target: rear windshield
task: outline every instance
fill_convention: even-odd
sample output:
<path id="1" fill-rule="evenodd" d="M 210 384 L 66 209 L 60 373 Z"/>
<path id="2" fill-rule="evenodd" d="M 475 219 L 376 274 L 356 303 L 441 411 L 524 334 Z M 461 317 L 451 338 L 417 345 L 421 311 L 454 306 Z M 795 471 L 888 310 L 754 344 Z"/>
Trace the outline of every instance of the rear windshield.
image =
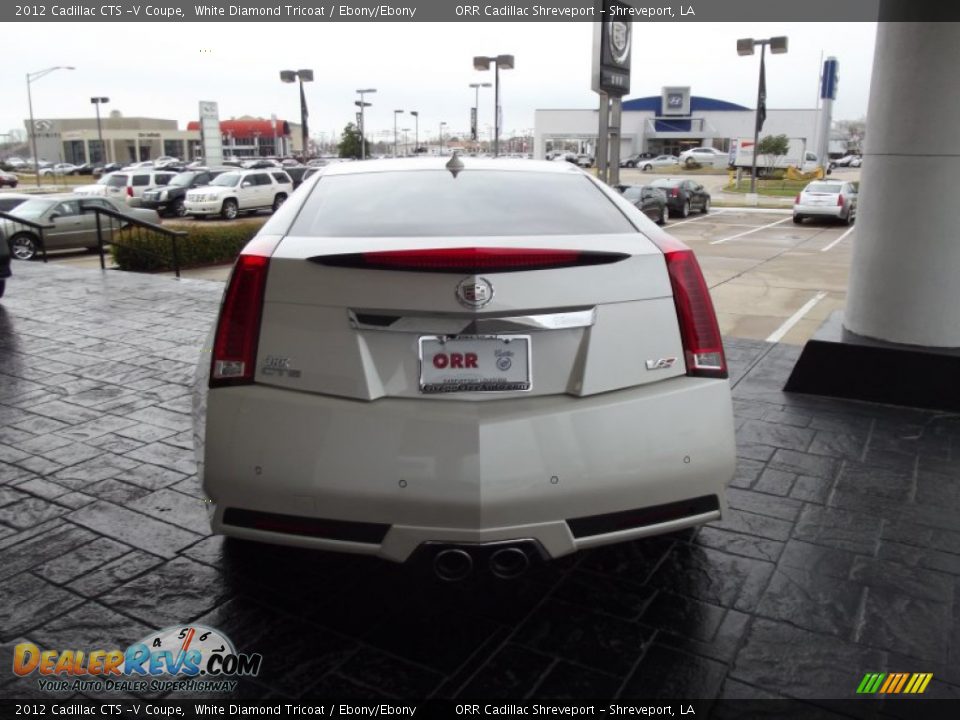
<path id="1" fill-rule="evenodd" d="M 294 235 L 339 237 L 482 236 L 598 234 L 630 233 L 637 231 L 606 196 L 586 177 L 580 174 L 536 173 L 466 169 L 455 177 L 447 170 L 363 173 L 347 175 L 324 176 L 307 199 L 291 231 Z"/>
<path id="2" fill-rule="evenodd" d="M 810 183 L 803 192 L 814 193 L 818 193 L 839 194 L 841 190 L 841 186 L 837 184 L 819 183 Z"/>

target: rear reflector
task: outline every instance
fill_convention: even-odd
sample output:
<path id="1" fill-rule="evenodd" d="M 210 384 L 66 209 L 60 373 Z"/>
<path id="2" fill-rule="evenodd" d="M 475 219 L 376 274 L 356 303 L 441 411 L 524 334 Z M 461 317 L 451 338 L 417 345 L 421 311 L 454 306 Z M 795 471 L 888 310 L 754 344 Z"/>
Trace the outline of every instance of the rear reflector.
<path id="1" fill-rule="evenodd" d="M 311 257 L 310 261 L 329 266 L 349 268 L 421 272 L 455 273 L 504 272 L 527 271 L 615 263 L 630 256 L 626 254 L 588 251 L 511 248 L 470 248 L 461 248 L 387 251 Z"/>
<path id="2" fill-rule="evenodd" d="M 215 387 L 253 383 L 254 379 L 256 356 L 263 302 L 270 257 L 277 243 L 272 239 L 259 241 L 255 237 L 238 258 L 224 296 L 214 342 L 209 387 Z"/>
<path id="3" fill-rule="evenodd" d="M 659 239 L 652 238 L 664 254 L 671 283 L 685 357 L 688 376 L 727 378 L 728 372 L 721 336 L 709 291 L 694 253 L 682 243 L 668 236 Z"/>
<path id="4" fill-rule="evenodd" d="M 646 527 L 719 511 L 719 502 L 716 495 L 709 495 L 666 504 L 637 509 L 570 519 L 566 521 L 574 537 L 581 538 Z"/>
<path id="5" fill-rule="evenodd" d="M 231 508 L 226 508 L 223 518 L 223 524 L 238 527 L 287 534 L 322 538 L 342 541 L 375 544 L 381 543 L 390 527 L 386 524 L 349 521 L 304 517 Z"/>

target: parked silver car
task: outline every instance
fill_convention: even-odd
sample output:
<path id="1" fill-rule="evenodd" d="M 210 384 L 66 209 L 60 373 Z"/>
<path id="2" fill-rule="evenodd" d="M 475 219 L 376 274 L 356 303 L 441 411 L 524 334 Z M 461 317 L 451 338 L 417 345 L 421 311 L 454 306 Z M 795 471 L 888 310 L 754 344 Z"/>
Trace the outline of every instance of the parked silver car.
<path id="1" fill-rule="evenodd" d="M 856 184 L 851 182 L 824 180 L 811 182 L 796 196 L 793 211 L 793 223 L 800 224 L 806 218 L 818 218 L 835 219 L 850 225 L 856 218 L 858 193 Z"/>
<path id="2" fill-rule="evenodd" d="M 94 249 L 98 247 L 96 212 L 81 212 L 81 205 L 101 207 L 149 222 L 158 223 L 159 217 L 155 211 L 130 207 L 111 198 L 82 198 L 70 193 L 37 197 L 26 201 L 14 208 L 10 213 L 39 224 L 52 225 L 51 229 L 44 230 L 42 241 L 47 250 L 56 250 L 82 248 Z M 0 220 L 0 241 L 8 244 L 13 258 L 20 260 L 31 260 L 41 252 L 41 237 L 37 230 L 10 220 Z M 122 221 L 100 221 L 105 243 L 109 243 L 115 233 L 126 226 Z"/>

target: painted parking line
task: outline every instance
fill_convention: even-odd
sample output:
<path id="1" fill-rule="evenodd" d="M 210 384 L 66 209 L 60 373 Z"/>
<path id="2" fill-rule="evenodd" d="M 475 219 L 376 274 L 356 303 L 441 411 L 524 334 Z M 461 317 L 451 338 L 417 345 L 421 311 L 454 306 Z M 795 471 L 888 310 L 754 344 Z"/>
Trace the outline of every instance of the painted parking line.
<path id="1" fill-rule="evenodd" d="M 831 249 L 843 240 L 854 231 L 855 227 L 851 227 L 839 237 L 828 245 L 821 249 L 821 252 L 825 252 Z"/>
<path id="2" fill-rule="evenodd" d="M 690 223 L 702 221 L 725 213 L 727 211 L 719 210 L 712 213 L 706 213 L 699 217 L 680 221 L 676 223 L 672 222 L 667 226 L 671 228 Z"/>
<path id="3" fill-rule="evenodd" d="M 775 343 L 780 341 L 808 312 L 827 296 L 827 291 L 820 291 L 789 318 L 776 330 L 771 335 L 766 338 L 766 342 Z"/>
<path id="4" fill-rule="evenodd" d="M 713 241 L 709 244 L 713 245 L 720 244 L 766 229 L 779 225 L 791 219 L 792 218 L 788 217 L 766 225 L 765 225 L 731 236 Z"/>

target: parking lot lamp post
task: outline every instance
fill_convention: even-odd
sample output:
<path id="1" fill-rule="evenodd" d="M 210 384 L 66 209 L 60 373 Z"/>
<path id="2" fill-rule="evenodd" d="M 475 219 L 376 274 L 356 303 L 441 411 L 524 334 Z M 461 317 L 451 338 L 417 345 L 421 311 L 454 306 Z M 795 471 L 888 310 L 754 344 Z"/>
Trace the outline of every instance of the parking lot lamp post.
<path id="1" fill-rule="evenodd" d="M 366 89 L 359 89 L 355 91 L 360 95 L 360 101 L 355 101 L 355 105 L 359 106 L 360 110 L 360 120 L 361 160 L 365 159 L 365 121 L 364 108 L 372 105 L 372 103 L 368 103 L 364 101 L 364 94 L 373 94 L 377 92 L 377 89 L 368 88 Z"/>
<path id="2" fill-rule="evenodd" d="M 494 151 L 494 157 L 498 156 L 499 152 L 500 116 L 499 73 L 501 68 L 506 70 L 515 68 L 514 55 L 499 55 L 495 56 L 474 56 L 474 68 L 479 71 L 488 71 L 491 63 L 494 65 L 495 73 L 494 85 L 495 95 Z"/>
<path id="3" fill-rule="evenodd" d="M 280 72 L 280 78 L 282 82 L 288 83 L 292 83 L 298 80 L 300 92 L 301 114 L 302 152 L 305 159 L 309 154 L 308 112 L 303 84 L 305 82 L 312 82 L 314 79 L 314 74 L 312 69 L 301 69 L 296 71 L 286 70 Z"/>
<path id="4" fill-rule="evenodd" d="M 410 113 L 415 119 L 415 141 L 414 154 L 416 155 L 418 151 L 419 147 L 419 115 L 418 111 L 411 111 Z"/>
<path id="5" fill-rule="evenodd" d="M 397 116 L 405 111 L 401 109 L 395 109 L 394 112 L 394 158 L 398 157 L 398 147 L 397 124 Z"/>
<path id="6" fill-rule="evenodd" d="M 448 124 L 444 121 L 439 122 L 439 147 L 438 151 L 441 156 L 444 154 L 443 135 L 444 127 Z"/>
<path id="7" fill-rule="evenodd" d="M 39 174 L 39 160 L 37 156 L 37 151 L 34 119 L 32 106 L 31 83 L 58 69 L 74 70 L 74 66 L 55 66 L 39 71 L 26 74 L 26 78 L 28 94 L 28 101 L 30 125 L 30 135 L 31 147 L 33 155 L 33 161 L 37 187 L 40 187 Z"/>
<path id="8" fill-rule="evenodd" d="M 758 91 L 754 134 L 753 155 L 750 190 L 751 196 L 756 194 L 757 159 L 758 155 L 759 134 L 766 117 L 766 107 L 765 54 L 765 49 L 769 44 L 772 54 L 783 54 L 787 52 L 788 40 L 787 36 L 779 36 L 766 39 L 758 39 L 746 38 L 737 40 L 737 51 L 740 56 L 753 55 L 755 46 L 761 45 L 761 55 L 758 86 Z"/>
<path id="9" fill-rule="evenodd" d="M 109 98 L 105 97 L 90 97 L 90 102 L 96 106 L 96 111 L 98 138 L 100 153 L 100 162 L 106 163 L 106 153 L 103 141 L 101 122 L 100 109 L 101 104 L 109 103 Z"/>
<path id="10" fill-rule="evenodd" d="M 472 83 L 468 86 L 475 89 L 474 122 L 472 141 L 479 144 L 479 89 L 482 87 L 487 88 L 492 87 L 492 83 Z"/>

